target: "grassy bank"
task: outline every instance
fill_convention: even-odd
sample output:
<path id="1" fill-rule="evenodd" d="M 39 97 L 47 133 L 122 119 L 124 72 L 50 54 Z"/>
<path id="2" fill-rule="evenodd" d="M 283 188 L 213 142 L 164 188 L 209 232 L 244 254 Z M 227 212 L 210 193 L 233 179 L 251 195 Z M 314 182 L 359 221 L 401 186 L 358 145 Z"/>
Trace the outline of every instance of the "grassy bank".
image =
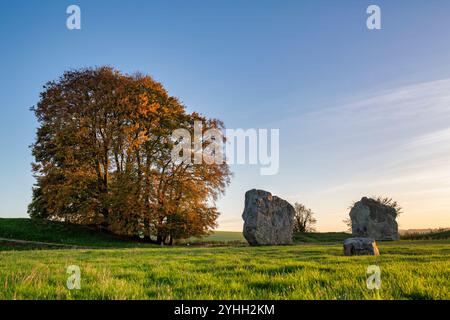
<path id="1" fill-rule="evenodd" d="M 73 245 L 87 247 L 147 247 L 153 245 L 138 242 L 128 239 L 118 237 L 106 232 L 101 232 L 92 228 L 59 222 L 36 220 L 21 218 L 14 219 L 10 218 L 0 218 L 0 238 L 15 239 L 44 242 L 56 244 Z M 243 245 L 247 244 L 242 232 L 222 231 L 214 231 L 208 236 L 201 238 L 192 238 L 176 242 L 181 245 L 189 244 L 200 245 L 204 244 Z M 294 235 L 294 242 L 301 243 L 340 242 L 351 235 L 344 233 L 298 233 Z M 17 250 L 21 250 L 41 248 L 47 248 L 50 246 L 44 246 L 29 244 L 7 243 L 4 241 L 0 241 L 0 250 L 12 249 Z"/>
<path id="2" fill-rule="evenodd" d="M 106 232 L 101 232 L 92 228 L 59 222 L 36 220 L 21 218 L 14 219 L 12 218 L 0 218 L 0 238 L 15 239 L 43 242 L 58 244 L 72 245 L 92 247 L 118 247 L 140 245 L 118 237 Z M 17 244 L 17 248 L 21 247 Z M 4 248 L 7 245 L 3 244 Z"/>
<path id="3" fill-rule="evenodd" d="M 119 237 L 107 232 L 102 232 L 96 229 L 87 227 L 59 222 L 27 219 L 25 218 L 0 218 L 0 238 L 24 240 L 28 241 L 49 243 L 50 245 L 28 244 L 24 244 L 5 241 L 0 241 L 0 250 L 21 250 L 49 248 L 59 248 L 56 246 L 51 246 L 50 244 L 55 244 L 72 245 L 86 247 L 153 247 L 153 244 L 143 243 L 131 239 Z M 247 244 L 241 232 L 215 231 L 211 235 L 201 238 L 192 238 L 178 242 L 184 244 L 190 243 L 195 244 L 214 243 L 218 244 L 235 243 Z"/>

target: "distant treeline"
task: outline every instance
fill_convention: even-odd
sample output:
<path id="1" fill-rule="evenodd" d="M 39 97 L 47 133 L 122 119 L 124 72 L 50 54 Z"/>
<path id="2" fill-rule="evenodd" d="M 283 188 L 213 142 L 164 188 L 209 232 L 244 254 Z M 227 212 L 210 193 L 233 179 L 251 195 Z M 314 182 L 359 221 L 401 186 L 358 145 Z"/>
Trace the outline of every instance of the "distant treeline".
<path id="1" fill-rule="evenodd" d="M 437 229 L 427 232 L 422 232 L 418 231 L 412 232 L 406 232 L 401 235 L 401 239 L 404 240 L 443 240 L 450 239 L 450 229 Z"/>

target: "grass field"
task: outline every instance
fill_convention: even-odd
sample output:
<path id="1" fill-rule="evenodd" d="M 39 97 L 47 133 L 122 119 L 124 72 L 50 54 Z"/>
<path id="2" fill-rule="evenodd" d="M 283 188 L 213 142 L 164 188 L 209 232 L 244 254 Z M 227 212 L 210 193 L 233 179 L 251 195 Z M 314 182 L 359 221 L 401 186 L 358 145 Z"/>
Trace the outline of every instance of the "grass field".
<path id="1" fill-rule="evenodd" d="M 19 245 L 0 240 L 0 299 L 450 299 L 450 240 L 416 240 L 379 243 L 381 257 L 344 257 L 342 253 L 342 241 L 349 234 L 341 233 L 325 233 L 299 234 L 295 236 L 296 245 L 273 247 L 252 247 L 244 246 L 241 232 L 217 232 L 204 239 L 189 239 L 194 241 L 228 243 L 232 245 L 217 247 L 190 247 L 183 245 L 172 247 L 163 247 L 126 241 L 105 233 L 99 233 L 87 228 L 56 223 L 37 222 L 26 219 L 0 219 L 0 237 L 96 247 L 79 249 L 50 249 L 31 243 Z M 370 290 L 366 289 L 367 267 L 373 264 L 380 266 L 382 285 L 381 290 Z M 81 268 L 81 290 L 70 290 L 66 289 L 67 269 L 72 264 Z"/>
<path id="2" fill-rule="evenodd" d="M 158 248 L 54 250 L 8 251 L 0 252 L 0 299 L 450 299 L 450 241 L 405 241 L 380 244 L 381 257 L 343 257 L 341 245 L 310 244 L 280 247 L 237 247 L 203 248 L 170 247 Z M 371 291 L 366 288 L 366 267 L 372 264 L 381 266 L 382 289 Z M 70 265 L 78 265 L 81 269 L 81 290 L 68 290 L 65 285 L 67 277 L 66 268 Z"/>

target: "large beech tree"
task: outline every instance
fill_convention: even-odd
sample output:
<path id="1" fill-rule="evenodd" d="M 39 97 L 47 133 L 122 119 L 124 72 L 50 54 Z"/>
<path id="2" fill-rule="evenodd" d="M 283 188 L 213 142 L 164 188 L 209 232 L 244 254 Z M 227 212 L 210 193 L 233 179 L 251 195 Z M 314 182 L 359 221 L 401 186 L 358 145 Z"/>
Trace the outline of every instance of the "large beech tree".
<path id="1" fill-rule="evenodd" d="M 39 123 L 36 140 L 32 147 L 35 161 L 32 167 L 36 180 L 29 211 L 30 217 L 64 221 L 80 224 L 96 225 L 121 235 L 145 237 L 154 241 L 170 243 L 175 239 L 206 235 L 215 226 L 218 215 L 215 201 L 229 183 L 230 172 L 227 164 L 178 162 L 172 159 L 171 153 L 177 141 L 171 137 L 175 129 L 187 129 L 192 132 L 195 121 L 202 121 L 204 131 L 212 128 L 222 130 L 224 125 L 218 119 L 208 119 L 196 113 L 189 114 L 178 100 L 168 94 L 161 84 L 144 75 L 125 75 L 108 67 L 102 67 L 69 71 L 56 81 L 47 82 L 39 102 L 33 109 Z"/>

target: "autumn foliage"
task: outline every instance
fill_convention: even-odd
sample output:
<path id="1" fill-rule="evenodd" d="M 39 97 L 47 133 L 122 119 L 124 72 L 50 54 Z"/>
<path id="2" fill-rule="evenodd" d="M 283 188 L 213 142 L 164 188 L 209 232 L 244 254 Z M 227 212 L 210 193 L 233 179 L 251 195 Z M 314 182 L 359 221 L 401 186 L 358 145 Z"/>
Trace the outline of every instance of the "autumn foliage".
<path id="1" fill-rule="evenodd" d="M 181 128 L 193 131 L 194 121 L 202 121 L 204 131 L 212 128 L 223 129 L 223 125 L 219 120 L 206 118 L 196 113 L 189 114 L 178 100 L 168 94 L 161 84 L 144 75 L 124 75 L 107 66 L 66 72 L 61 78 L 45 85 L 39 102 L 33 109 L 39 122 L 36 140 L 32 147 L 35 160 L 32 168 L 36 178 L 32 202 L 29 207 L 30 217 L 64 221 L 80 224 L 96 225 L 121 235 L 145 237 L 154 241 L 170 243 L 175 239 L 204 235 L 215 226 L 219 214 L 214 202 L 229 183 L 230 175 L 228 164 L 195 164 L 172 161 L 171 152 L 177 141 L 172 138 L 172 131 Z"/>

